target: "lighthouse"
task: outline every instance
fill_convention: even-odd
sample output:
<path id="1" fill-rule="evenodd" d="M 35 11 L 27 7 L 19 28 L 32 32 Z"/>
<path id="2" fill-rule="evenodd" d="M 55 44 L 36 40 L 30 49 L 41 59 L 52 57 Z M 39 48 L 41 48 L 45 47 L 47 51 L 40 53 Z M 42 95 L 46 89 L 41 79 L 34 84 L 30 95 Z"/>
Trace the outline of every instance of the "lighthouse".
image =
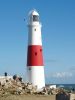
<path id="1" fill-rule="evenodd" d="M 29 14 L 28 18 L 29 16 L 28 21 L 28 44 L 27 59 L 27 69 L 28 81 L 30 84 L 31 82 L 33 86 L 37 86 L 37 88 L 38 90 L 44 87 L 45 87 L 45 82 L 44 69 L 43 54 L 42 44 L 41 29 L 41 24 L 39 18 L 39 13 L 35 10 L 33 10 L 29 12 Z"/>

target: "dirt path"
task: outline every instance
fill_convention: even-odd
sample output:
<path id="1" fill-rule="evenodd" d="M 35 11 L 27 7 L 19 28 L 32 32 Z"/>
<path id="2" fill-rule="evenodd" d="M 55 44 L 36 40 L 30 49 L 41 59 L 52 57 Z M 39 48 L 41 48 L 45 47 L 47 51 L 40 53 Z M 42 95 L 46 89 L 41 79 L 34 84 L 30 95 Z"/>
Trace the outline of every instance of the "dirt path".
<path id="1" fill-rule="evenodd" d="M 34 95 L 9 95 L 7 96 L 8 95 L 2 97 L 1 95 L 0 100 L 55 100 L 55 96 L 54 95 L 46 96 Z"/>

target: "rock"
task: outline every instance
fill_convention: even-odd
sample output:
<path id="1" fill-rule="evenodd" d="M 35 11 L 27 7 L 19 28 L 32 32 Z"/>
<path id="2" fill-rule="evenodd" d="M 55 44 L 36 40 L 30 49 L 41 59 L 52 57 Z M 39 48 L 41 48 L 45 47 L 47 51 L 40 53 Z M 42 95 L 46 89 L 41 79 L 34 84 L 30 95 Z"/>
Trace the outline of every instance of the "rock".
<path id="1" fill-rule="evenodd" d="M 7 79 L 9 80 L 6 79 L 3 81 L 2 82 L 0 85 L 0 95 L 9 94 L 15 94 L 19 95 L 26 94 L 35 94 L 46 95 L 57 94 L 64 93 L 65 90 L 61 89 L 52 89 L 49 87 L 45 87 L 38 91 L 37 88 L 37 86 L 33 86 L 32 84 L 28 83 L 23 83 L 20 78 L 20 81 L 17 76 L 15 79 Z"/>
<path id="2" fill-rule="evenodd" d="M 22 90 L 22 87 L 18 87 L 16 90 L 16 94 L 21 94 Z"/>

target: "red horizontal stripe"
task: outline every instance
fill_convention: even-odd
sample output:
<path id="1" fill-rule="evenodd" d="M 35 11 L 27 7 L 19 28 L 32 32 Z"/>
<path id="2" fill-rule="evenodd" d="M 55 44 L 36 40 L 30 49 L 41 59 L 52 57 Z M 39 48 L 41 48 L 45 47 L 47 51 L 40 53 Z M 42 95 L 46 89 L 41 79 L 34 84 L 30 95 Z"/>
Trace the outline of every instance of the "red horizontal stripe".
<path id="1" fill-rule="evenodd" d="M 42 50 L 42 46 L 38 45 L 30 45 L 32 46 L 28 46 L 27 60 L 27 66 L 43 66 L 43 57 Z"/>

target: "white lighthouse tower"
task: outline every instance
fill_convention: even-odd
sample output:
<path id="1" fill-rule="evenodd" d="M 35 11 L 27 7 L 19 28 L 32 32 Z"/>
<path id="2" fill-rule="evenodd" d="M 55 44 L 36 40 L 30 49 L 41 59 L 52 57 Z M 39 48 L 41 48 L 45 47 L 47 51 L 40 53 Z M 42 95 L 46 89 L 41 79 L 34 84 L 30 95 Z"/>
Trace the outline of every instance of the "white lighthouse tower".
<path id="1" fill-rule="evenodd" d="M 36 10 L 32 10 L 29 14 L 28 27 L 28 45 L 27 60 L 27 66 L 28 78 L 28 82 L 35 86 L 36 85 L 37 85 L 37 89 L 41 89 L 41 88 L 45 87 L 45 83 L 44 70 L 43 55 L 42 50 L 43 52 L 42 48 L 42 44 L 41 31 L 41 25 L 39 19 L 39 15 L 37 11 Z"/>

